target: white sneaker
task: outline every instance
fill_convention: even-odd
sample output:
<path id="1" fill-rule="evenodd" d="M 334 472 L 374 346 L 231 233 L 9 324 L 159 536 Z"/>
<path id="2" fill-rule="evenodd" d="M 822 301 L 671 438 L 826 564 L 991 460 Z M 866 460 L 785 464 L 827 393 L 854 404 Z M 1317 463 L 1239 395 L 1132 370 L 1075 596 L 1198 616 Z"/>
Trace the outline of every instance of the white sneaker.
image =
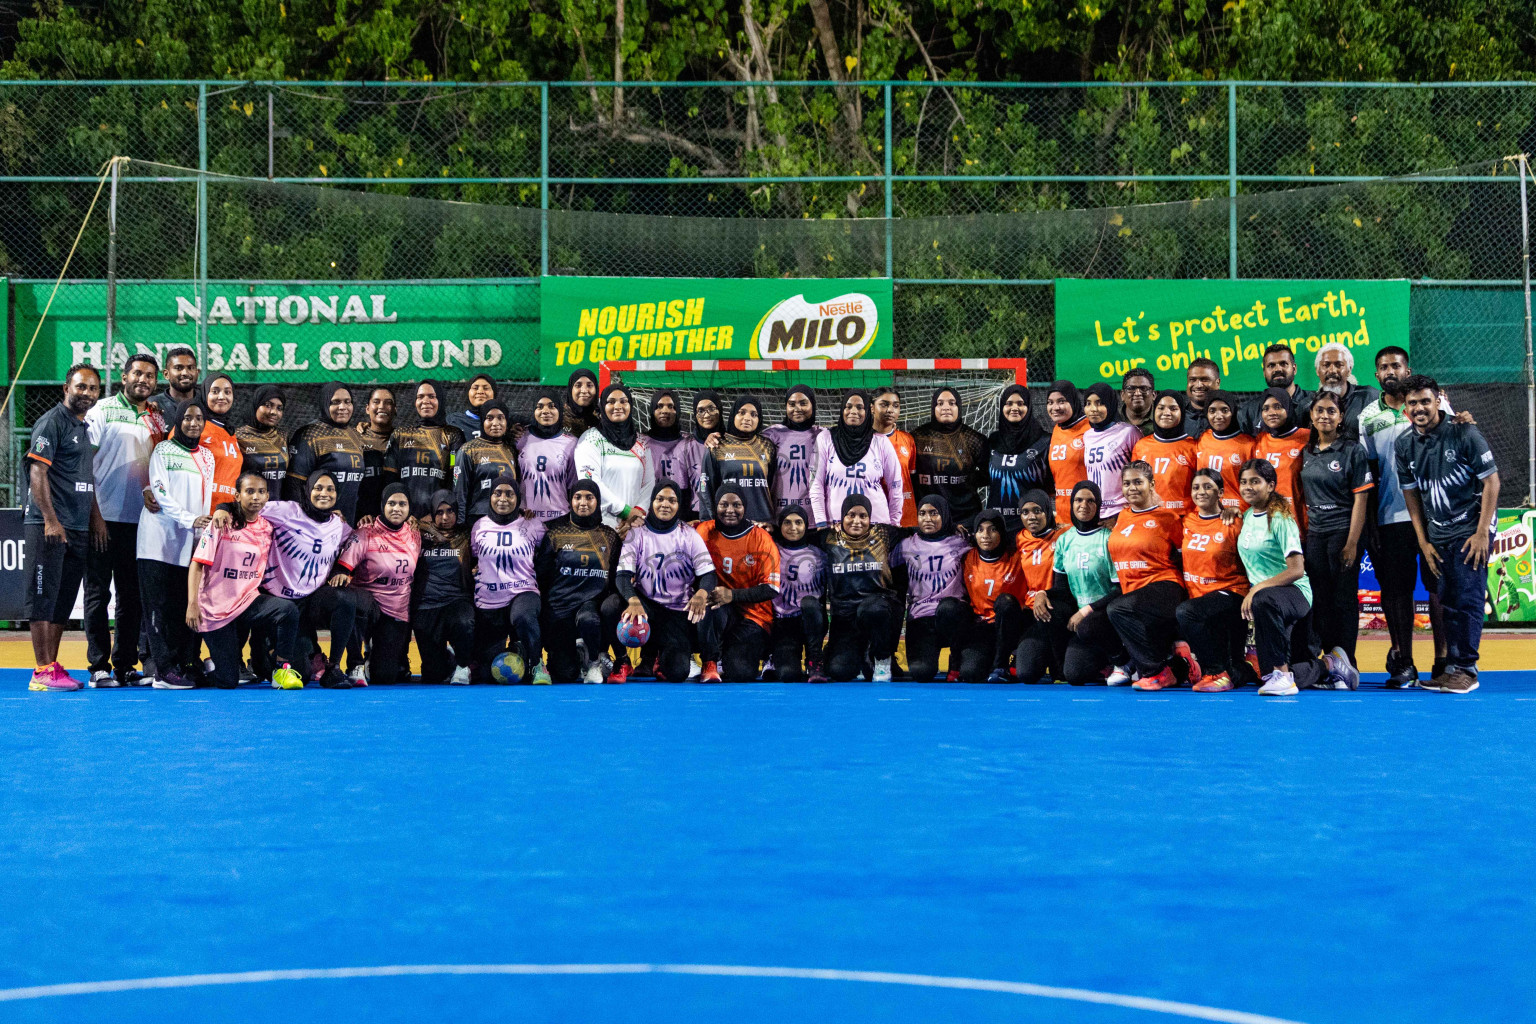
<path id="1" fill-rule="evenodd" d="M 352 667 L 348 673 L 348 678 L 355 686 L 360 684 L 366 686 L 368 681 L 368 677 L 367 662 Z"/>
<path id="2" fill-rule="evenodd" d="M 1324 658 L 1330 677 L 1334 683 L 1334 690 L 1356 690 L 1359 684 L 1359 673 L 1342 647 L 1336 645 Z"/>
<path id="3" fill-rule="evenodd" d="M 453 685 L 468 685 L 470 682 L 470 672 L 467 666 L 459 666 L 454 670 L 448 682 Z"/>
<path id="4" fill-rule="evenodd" d="M 91 673 L 88 683 L 89 688 L 114 688 L 119 686 L 120 684 L 109 670 L 96 670 Z"/>
<path id="5" fill-rule="evenodd" d="M 688 679 L 691 681 L 699 678 L 702 672 L 702 668 L 699 662 L 695 660 L 690 663 Z"/>
<path id="6" fill-rule="evenodd" d="M 1134 678 L 1133 670 L 1128 666 L 1115 665 L 1106 680 L 1105 686 L 1115 687 L 1128 685 Z"/>
<path id="7" fill-rule="evenodd" d="M 892 679 L 892 658 L 875 659 L 873 668 L 872 681 L 876 683 L 890 683 Z"/>
<path id="8" fill-rule="evenodd" d="M 586 684 L 601 685 L 606 678 L 607 674 L 604 670 L 601 661 L 590 661 L 582 676 L 582 682 Z"/>
<path id="9" fill-rule="evenodd" d="M 1259 695 L 1276 696 L 1288 696 L 1297 694 L 1299 692 L 1293 673 L 1275 670 L 1267 677 L 1258 691 Z"/>

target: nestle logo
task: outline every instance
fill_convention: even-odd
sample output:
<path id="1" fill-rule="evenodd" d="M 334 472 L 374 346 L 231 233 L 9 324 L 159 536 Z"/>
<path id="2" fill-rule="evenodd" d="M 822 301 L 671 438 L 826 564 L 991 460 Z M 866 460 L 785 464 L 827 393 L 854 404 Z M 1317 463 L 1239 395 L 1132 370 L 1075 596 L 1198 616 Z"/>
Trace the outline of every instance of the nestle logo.
<path id="1" fill-rule="evenodd" d="M 818 315 L 823 316 L 833 316 L 847 314 L 859 313 L 863 311 L 863 303 L 858 301 L 836 303 L 818 304 Z"/>

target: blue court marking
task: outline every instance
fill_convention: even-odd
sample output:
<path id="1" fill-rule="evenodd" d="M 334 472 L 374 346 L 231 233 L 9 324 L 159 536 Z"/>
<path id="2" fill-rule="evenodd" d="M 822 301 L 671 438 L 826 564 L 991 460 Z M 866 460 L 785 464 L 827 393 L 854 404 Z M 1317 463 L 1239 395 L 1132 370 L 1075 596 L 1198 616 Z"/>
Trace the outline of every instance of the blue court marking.
<path id="1" fill-rule="evenodd" d="M 1375 688 L 1271 702 L 1255 695 L 950 685 L 471 687 L 27 694 L 24 674 L 0 693 L 0 878 L 0 990 L 104 980 L 261 972 L 264 983 L 141 988 L 6 1002 L 6 1018 L 31 1021 L 622 1021 L 637 1024 L 783 1020 L 1126 1023 L 1157 1018 L 1132 1005 L 1010 997 L 1011 990 L 906 984 L 812 984 L 815 975 L 754 975 L 750 964 L 1015 984 L 1175 1003 L 1310 1024 L 1383 1020 L 1406 1024 L 1523 1020 L 1536 1002 L 1536 972 L 1519 952 L 1536 940 L 1536 673 L 1493 674 L 1469 697 Z M 642 965 L 644 974 L 367 974 L 375 966 L 531 965 Z M 679 974 L 650 968 L 694 964 L 735 974 Z M 317 984 L 298 979 L 338 968 L 354 973 Z"/>

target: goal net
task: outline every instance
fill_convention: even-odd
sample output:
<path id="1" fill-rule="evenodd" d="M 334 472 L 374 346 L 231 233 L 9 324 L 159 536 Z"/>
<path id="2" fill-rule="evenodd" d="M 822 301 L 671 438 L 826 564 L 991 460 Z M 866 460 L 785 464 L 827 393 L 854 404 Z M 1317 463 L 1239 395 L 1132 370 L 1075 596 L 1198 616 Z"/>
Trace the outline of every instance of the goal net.
<path id="1" fill-rule="evenodd" d="M 824 427 L 834 424 L 843 394 L 852 388 L 867 391 L 892 385 L 901 399 L 898 427 L 909 430 L 930 419 L 932 393 L 940 387 L 951 387 L 960 395 L 962 421 L 985 434 L 996 428 L 1000 397 L 1008 385 L 1028 383 L 1025 359 L 967 359 L 769 360 L 704 360 L 613 361 L 600 364 L 600 383 L 623 383 L 635 397 L 637 423 L 647 430 L 654 394 L 666 388 L 678 394 L 685 429 L 690 427 L 694 397 L 703 390 L 719 393 L 725 414 L 738 397 L 750 395 L 762 400 L 764 425 L 779 422 L 784 415 L 784 393 L 794 385 L 809 385 L 816 395 L 816 422 Z"/>

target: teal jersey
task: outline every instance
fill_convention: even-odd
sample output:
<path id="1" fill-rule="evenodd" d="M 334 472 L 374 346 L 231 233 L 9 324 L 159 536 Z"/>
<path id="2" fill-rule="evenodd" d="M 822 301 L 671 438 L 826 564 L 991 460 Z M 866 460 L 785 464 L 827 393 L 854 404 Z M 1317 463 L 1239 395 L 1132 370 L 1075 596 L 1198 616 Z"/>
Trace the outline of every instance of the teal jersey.
<path id="1" fill-rule="evenodd" d="M 1108 549 L 1110 530 L 1101 528 L 1085 533 L 1073 527 L 1063 532 L 1055 541 L 1053 571 L 1067 576 L 1072 594 L 1081 607 L 1102 599 L 1118 581 Z"/>
<path id="2" fill-rule="evenodd" d="M 1277 575 L 1286 569 L 1286 560 L 1289 555 L 1303 553 L 1298 524 L 1289 516 L 1270 517 L 1250 510 L 1245 513 L 1238 541 L 1239 554 L 1250 581 L 1255 586 Z M 1292 585 L 1300 589 L 1308 602 L 1312 604 L 1312 593 L 1308 577 L 1303 576 Z"/>

